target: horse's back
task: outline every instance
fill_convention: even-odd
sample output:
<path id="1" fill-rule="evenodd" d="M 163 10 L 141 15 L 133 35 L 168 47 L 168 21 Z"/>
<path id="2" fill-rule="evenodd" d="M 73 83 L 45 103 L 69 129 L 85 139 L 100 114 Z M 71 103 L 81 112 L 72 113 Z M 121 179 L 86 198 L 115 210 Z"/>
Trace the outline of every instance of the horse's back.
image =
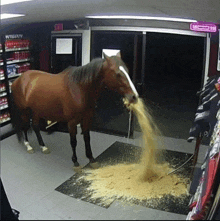
<path id="1" fill-rule="evenodd" d="M 34 70 L 30 70 L 25 72 L 17 79 L 13 82 L 12 86 L 12 90 L 17 106 L 21 109 L 25 109 L 29 108 L 37 114 L 41 118 L 49 119 L 58 121 L 67 120 L 74 114 L 73 112 L 77 111 L 77 106 L 79 106 L 79 102 L 82 99 L 75 95 L 77 94 L 81 94 L 78 86 L 76 84 L 74 87 L 74 95 L 70 93 L 68 85 L 68 77 L 65 73 L 55 74 L 48 74 L 50 73 Z"/>
<path id="2" fill-rule="evenodd" d="M 47 100 L 50 96 L 50 100 L 51 99 L 50 95 L 53 94 L 53 99 L 55 99 L 59 95 L 59 91 L 63 88 L 63 77 L 59 75 L 55 75 L 40 71 L 34 70 L 30 70 L 26 72 L 25 72 L 18 78 L 13 82 L 12 87 L 13 96 L 14 96 L 18 106 L 21 108 L 25 108 L 30 107 L 35 103 L 44 103 L 43 100 Z"/>

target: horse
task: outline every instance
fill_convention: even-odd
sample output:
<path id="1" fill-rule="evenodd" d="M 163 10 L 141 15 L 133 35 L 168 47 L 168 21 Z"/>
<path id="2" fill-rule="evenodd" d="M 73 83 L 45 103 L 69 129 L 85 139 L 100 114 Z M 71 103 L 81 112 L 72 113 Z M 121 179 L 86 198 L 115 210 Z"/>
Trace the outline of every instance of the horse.
<path id="1" fill-rule="evenodd" d="M 25 72 L 14 81 L 11 87 L 11 121 L 17 135 L 19 142 L 23 142 L 27 149 L 27 153 L 33 153 L 34 149 L 29 145 L 27 133 L 31 127 L 35 133 L 42 152 L 46 154 L 50 153 L 50 149 L 46 147 L 44 142 L 40 133 L 39 120 L 43 119 L 55 122 L 67 122 L 68 127 L 68 131 L 70 135 L 70 142 L 73 152 L 72 159 L 75 168 L 80 166 L 77 160 L 76 151 L 77 142 L 76 138 L 77 130 L 77 125 L 80 124 L 84 138 L 86 152 L 86 156 L 92 164 L 96 163 L 91 150 L 90 139 L 90 133 L 91 125 L 97 99 L 104 88 L 107 88 L 120 94 L 131 103 L 136 103 L 139 95 L 128 74 L 128 69 L 122 60 L 120 53 L 110 57 L 104 54 L 104 58 L 96 58 L 86 65 L 76 67 L 70 66 L 58 74 L 53 74 L 37 70 L 29 70 Z"/>

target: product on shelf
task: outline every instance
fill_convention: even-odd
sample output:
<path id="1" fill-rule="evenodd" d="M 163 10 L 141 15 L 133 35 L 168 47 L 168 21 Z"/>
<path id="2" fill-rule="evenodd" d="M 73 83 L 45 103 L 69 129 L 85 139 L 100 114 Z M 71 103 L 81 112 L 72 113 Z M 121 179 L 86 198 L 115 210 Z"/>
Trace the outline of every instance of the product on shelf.
<path id="1" fill-rule="evenodd" d="M 6 121 L 10 120 L 10 113 L 8 112 L 4 112 L 6 113 L 1 113 L 0 116 L 0 123 L 4 123 Z"/>
<path id="2" fill-rule="evenodd" d="M 6 86 L 5 83 L 1 83 L 0 86 L 0 90 L 1 92 L 6 90 Z"/>
<path id="3" fill-rule="evenodd" d="M 23 64 L 16 64 L 8 65 L 7 68 L 7 73 L 9 78 L 15 76 L 24 72 L 28 70 L 30 70 L 30 63 L 25 63 Z"/>
<path id="4" fill-rule="evenodd" d="M 25 39 L 14 39 L 12 40 L 7 40 L 5 43 L 5 48 L 7 49 L 11 49 L 24 48 L 28 48 L 30 45 L 30 41 Z"/>
<path id="5" fill-rule="evenodd" d="M 11 65 L 7 65 L 7 73 L 9 78 L 14 76 L 17 75 L 17 65 L 13 64 Z"/>
<path id="6" fill-rule="evenodd" d="M 0 98 L 0 106 L 7 105 L 8 104 L 8 100 L 7 97 L 2 97 L 4 98 Z"/>
<path id="7" fill-rule="evenodd" d="M 2 69 L 0 69 L 0 78 L 4 77 L 4 70 Z"/>
<path id="8" fill-rule="evenodd" d="M 30 52 L 28 51 L 24 51 L 20 52 L 15 52 L 12 54 L 12 58 L 15 60 L 19 60 L 28 59 L 30 56 Z"/>
<path id="9" fill-rule="evenodd" d="M 26 64 L 18 65 L 17 70 L 18 68 L 18 73 L 20 74 L 26 71 L 30 70 L 30 63 L 24 63 Z"/>
<path id="10" fill-rule="evenodd" d="M 8 61 L 6 62 L 11 62 L 15 59 L 12 57 L 5 59 Z"/>

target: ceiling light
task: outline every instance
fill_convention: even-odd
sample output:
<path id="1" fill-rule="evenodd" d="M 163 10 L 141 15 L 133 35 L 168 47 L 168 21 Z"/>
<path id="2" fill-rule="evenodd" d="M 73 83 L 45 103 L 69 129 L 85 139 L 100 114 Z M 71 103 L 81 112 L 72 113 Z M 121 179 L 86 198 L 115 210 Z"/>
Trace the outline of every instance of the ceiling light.
<path id="1" fill-rule="evenodd" d="M 197 20 L 181 18 L 164 17 L 145 16 L 137 16 L 133 15 L 129 16 L 123 15 L 89 15 L 85 17 L 87 18 L 104 19 L 134 19 L 149 20 L 153 20 L 168 21 L 185 22 L 197 22 Z"/>
<path id="2" fill-rule="evenodd" d="M 10 4 L 23 2 L 28 1 L 33 1 L 31 0 L 1 0 L 1 5 L 5 5 Z"/>
<path id="3" fill-rule="evenodd" d="M 26 16 L 23 14 L 16 14 L 2 13 L 4 14 L 0 14 L 1 20 L 4 19 L 12 18 L 17 17 Z"/>

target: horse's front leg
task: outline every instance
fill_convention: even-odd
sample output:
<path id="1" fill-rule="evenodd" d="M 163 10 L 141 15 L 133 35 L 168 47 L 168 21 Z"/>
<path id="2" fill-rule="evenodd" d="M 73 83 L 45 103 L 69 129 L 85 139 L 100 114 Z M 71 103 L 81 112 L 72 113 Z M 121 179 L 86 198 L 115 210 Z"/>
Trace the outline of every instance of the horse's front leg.
<path id="1" fill-rule="evenodd" d="M 89 159 L 91 167 L 94 168 L 98 168 L 99 166 L 99 165 L 94 158 L 92 153 L 90 141 L 90 131 L 88 130 L 85 132 L 83 132 L 84 141 L 85 143 L 86 157 Z"/>
<path id="2" fill-rule="evenodd" d="M 90 133 L 88 129 L 86 132 L 83 132 L 84 141 L 85 143 L 86 157 L 89 159 L 90 163 L 94 163 L 95 161 L 95 160 L 92 153 L 91 149 L 90 138 Z"/>
<path id="3" fill-rule="evenodd" d="M 92 112 L 89 116 L 89 113 L 86 118 L 84 118 L 81 124 L 82 132 L 84 139 L 85 145 L 86 155 L 90 162 L 91 167 L 94 168 L 98 168 L 99 166 L 95 159 L 94 159 L 91 148 L 90 139 L 90 131 L 89 129 L 91 126 Z"/>

